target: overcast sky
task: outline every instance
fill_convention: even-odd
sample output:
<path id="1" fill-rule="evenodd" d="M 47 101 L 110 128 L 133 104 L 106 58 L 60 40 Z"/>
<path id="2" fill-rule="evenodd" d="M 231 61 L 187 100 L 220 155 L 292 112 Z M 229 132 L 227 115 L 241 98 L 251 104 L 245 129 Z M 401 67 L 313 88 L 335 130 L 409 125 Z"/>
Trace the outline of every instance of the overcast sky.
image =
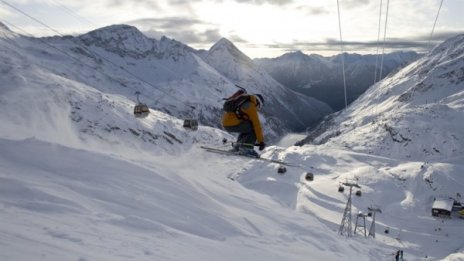
<path id="1" fill-rule="evenodd" d="M 28 33 L 37 36 L 57 34 L 21 13 L 22 11 L 46 24 L 62 34 L 80 34 L 101 27 L 113 24 L 129 24 L 133 25 L 150 37 L 159 39 L 163 35 L 177 40 L 197 49 L 208 49 L 222 37 L 229 39 L 251 58 L 264 57 L 275 57 L 290 51 L 301 50 L 307 54 L 314 53 L 325 55 L 332 55 L 340 52 L 337 0 L 60 0 L 0 0 L 0 20 L 18 33 Z M 444 0 L 432 39 L 430 37 L 441 0 L 389 0 L 385 51 L 410 50 L 423 51 L 432 44 L 464 32 L 464 0 Z M 377 53 L 378 42 L 380 3 L 383 2 L 380 35 L 383 40 L 386 11 L 388 0 L 339 0 L 343 41 L 345 51 L 361 53 Z"/>

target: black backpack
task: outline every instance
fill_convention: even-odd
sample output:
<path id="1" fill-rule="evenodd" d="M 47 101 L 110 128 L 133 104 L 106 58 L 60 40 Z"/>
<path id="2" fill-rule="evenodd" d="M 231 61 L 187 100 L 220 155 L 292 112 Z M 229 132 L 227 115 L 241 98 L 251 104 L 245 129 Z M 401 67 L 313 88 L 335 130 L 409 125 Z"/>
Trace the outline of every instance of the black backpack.
<path id="1" fill-rule="evenodd" d="M 240 110 L 240 108 L 245 102 L 250 100 L 250 95 L 249 95 L 243 90 L 239 90 L 231 96 L 228 98 L 224 98 L 225 102 L 223 105 L 223 110 L 226 112 L 234 112 L 237 116 L 238 118 L 242 118 L 243 114 Z"/>

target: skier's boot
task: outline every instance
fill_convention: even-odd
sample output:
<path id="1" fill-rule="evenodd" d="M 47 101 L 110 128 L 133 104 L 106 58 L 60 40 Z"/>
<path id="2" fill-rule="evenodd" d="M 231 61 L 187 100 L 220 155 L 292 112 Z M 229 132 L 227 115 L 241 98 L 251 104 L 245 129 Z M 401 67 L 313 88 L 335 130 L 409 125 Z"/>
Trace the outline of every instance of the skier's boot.
<path id="1" fill-rule="evenodd" d="M 234 152 L 238 153 L 239 151 L 239 146 L 235 144 L 232 144 L 232 149 L 229 150 L 229 152 Z"/>
<path id="2" fill-rule="evenodd" d="M 260 158 L 260 156 L 253 148 L 241 147 L 239 149 L 239 154 L 249 157 Z"/>

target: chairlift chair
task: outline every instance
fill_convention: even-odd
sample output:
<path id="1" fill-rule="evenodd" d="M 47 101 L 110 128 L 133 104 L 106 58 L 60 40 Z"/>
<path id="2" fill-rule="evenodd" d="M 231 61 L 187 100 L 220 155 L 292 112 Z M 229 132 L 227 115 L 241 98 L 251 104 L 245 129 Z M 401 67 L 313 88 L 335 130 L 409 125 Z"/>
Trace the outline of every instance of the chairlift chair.
<path id="1" fill-rule="evenodd" d="M 340 193 L 344 192 L 344 188 L 341 184 L 338 189 L 338 192 L 342 192 Z"/>
<path id="2" fill-rule="evenodd" d="M 362 193 L 361 190 L 357 190 L 359 191 L 356 191 L 355 195 L 359 197 L 363 194 Z"/>

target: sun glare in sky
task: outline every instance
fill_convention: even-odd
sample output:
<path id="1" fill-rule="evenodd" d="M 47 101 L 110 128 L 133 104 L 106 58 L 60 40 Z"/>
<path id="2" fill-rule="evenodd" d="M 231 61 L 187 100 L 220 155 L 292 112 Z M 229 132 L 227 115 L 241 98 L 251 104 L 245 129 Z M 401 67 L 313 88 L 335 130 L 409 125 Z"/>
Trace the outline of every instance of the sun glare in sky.
<path id="1" fill-rule="evenodd" d="M 24 14 L 24 12 L 64 34 L 80 34 L 112 24 L 132 24 L 151 37 L 157 38 L 163 35 L 177 40 L 196 48 L 207 49 L 222 37 L 228 38 L 250 57 L 273 57 L 292 50 L 300 50 L 306 53 L 333 54 L 340 51 L 340 30 L 338 20 L 337 1 L 303 0 L 175 0 L 91 0 L 69 0 L 65 1 L 53 0 L 6 0 L 0 4 L 1 21 L 7 24 L 11 24 L 35 36 L 52 35 L 57 34 Z M 366 53 L 373 52 L 379 35 L 386 38 L 386 47 L 388 51 L 413 49 L 422 51 L 429 37 L 442 0 L 339 0 L 341 31 L 346 50 L 351 52 Z M 443 3 L 434 33 L 437 43 L 459 33 L 464 33 L 463 0 L 447 0 Z M 388 19 L 385 20 L 388 8 Z"/>

